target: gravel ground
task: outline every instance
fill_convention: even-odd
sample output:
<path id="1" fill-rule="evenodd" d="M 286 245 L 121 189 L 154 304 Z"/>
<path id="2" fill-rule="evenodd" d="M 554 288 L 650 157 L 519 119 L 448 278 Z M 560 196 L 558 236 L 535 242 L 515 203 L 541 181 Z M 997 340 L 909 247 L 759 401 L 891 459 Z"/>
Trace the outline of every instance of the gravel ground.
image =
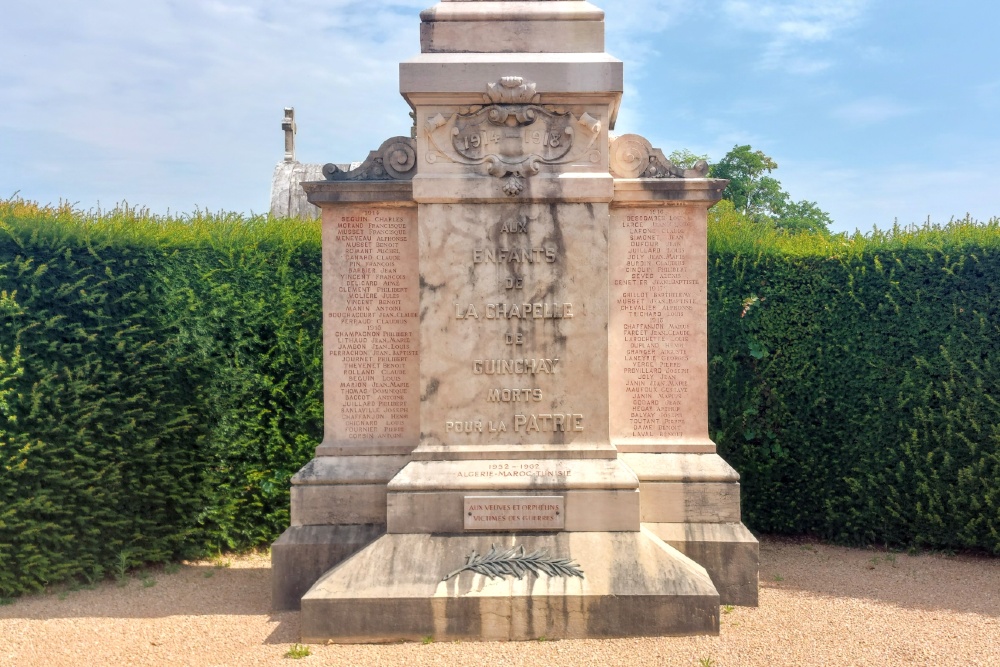
<path id="1" fill-rule="evenodd" d="M 112 581 L 91 590 L 57 590 L 0 607 L 0 665 L 23 666 L 146 665 L 423 665 L 654 666 L 909 665 L 1000 665 L 1000 559 L 894 554 L 764 538 L 761 543 L 760 607 L 723 609 L 720 637 L 482 643 L 442 643 L 365 646 L 310 646 L 311 655 L 297 661 L 284 657 L 299 636 L 298 613 L 269 613 L 269 562 L 265 555 L 242 556 L 220 563 L 188 563 L 175 572 L 156 570 L 131 578 L 123 588 Z"/>

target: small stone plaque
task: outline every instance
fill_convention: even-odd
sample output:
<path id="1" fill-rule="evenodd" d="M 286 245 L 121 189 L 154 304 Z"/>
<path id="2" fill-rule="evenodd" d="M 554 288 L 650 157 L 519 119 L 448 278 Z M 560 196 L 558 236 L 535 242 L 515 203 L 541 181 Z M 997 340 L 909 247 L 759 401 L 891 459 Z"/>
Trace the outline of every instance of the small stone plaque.
<path id="1" fill-rule="evenodd" d="M 564 530 L 565 525 L 564 496 L 465 496 L 464 501 L 464 530 L 519 531 L 534 531 Z"/>

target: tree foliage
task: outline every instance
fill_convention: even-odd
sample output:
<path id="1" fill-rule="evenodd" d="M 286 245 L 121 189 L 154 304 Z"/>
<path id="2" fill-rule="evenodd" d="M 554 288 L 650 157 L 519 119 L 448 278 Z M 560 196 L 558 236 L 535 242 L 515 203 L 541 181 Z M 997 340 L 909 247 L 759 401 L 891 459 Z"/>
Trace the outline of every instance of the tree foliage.
<path id="1" fill-rule="evenodd" d="M 733 203 L 735 210 L 756 221 L 768 223 L 787 233 L 828 233 L 832 221 L 829 215 L 815 203 L 804 200 L 796 202 L 792 201 L 789 194 L 783 190 L 780 181 L 770 175 L 779 165 L 762 151 L 753 149 L 750 145 L 736 145 L 719 162 L 710 168 L 709 176 L 713 178 L 724 178 L 730 181 L 723 194 L 723 198 Z M 679 156 L 690 152 L 678 151 Z"/>

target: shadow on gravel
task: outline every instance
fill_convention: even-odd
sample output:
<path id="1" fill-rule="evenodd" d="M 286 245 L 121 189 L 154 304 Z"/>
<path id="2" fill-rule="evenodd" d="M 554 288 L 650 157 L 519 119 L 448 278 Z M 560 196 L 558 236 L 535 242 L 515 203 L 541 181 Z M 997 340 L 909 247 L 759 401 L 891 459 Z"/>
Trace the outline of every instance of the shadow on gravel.
<path id="1" fill-rule="evenodd" d="M 200 564 L 183 566 L 178 572 L 168 574 L 162 570 L 154 569 L 129 577 L 123 585 L 113 581 L 100 583 L 93 589 L 74 590 L 67 587 L 54 587 L 50 592 L 18 598 L 9 606 L 0 606 L 0 618 L 44 619 L 59 618 L 117 618 L 148 619 L 172 616 L 252 615 L 268 616 L 284 624 L 286 617 L 294 617 L 297 626 L 297 612 L 272 613 L 270 607 L 271 584 L 269 567 L 239 567 L 231 568 Z"/>
<path id="2" fill-rule="evenodd" d="M 947 557 L 939 554 L 923 553 L 915 555 L 878 550 L 853 549 L 822 544 L 815 541 L 764 536 L 760 540 L 760 588 L 802 592 L 821 597 L 866 599 L 903 608 L 928 611 L 943 610 L 1000 618 L 1000 558 L 969 556 Z"/>

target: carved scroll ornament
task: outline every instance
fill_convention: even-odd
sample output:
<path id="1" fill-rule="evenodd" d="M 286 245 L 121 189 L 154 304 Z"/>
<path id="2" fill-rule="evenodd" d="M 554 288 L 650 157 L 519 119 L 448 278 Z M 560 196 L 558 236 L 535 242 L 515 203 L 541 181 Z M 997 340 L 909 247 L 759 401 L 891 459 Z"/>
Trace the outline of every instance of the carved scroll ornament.
<path id="1" fill-rule="evenodd" d="M 323 166 L 323 173 L 327 180 L 336 181 L 406 180 L 412 179 L 416 172 L 416 148 L 414 139 L 399 136 L 388 139 L 376 151 L 371 151 L 365 161 L 358 167 L 348 171 L 342 170 L 335 164 L 329 163 Z"/>
<path id="2" fill-rule="evenodd" d="M 612 174 L 618 178 L 705 178 L 708 171 L 708 164 L 703 160 L 696 163 L 692 169 L 684 169 L 673 164 L 660 150 L 651 146 L 650 142 L 640 135 L 628 134 L 612 140 L 610 152 L 610 166 Z"/>
<path id="3" fill-rule="evenodd" d="M 427 120 L 425 127 L 429 144 L 426 159 L 431 163 L 441 160 L 472 166 L 485 165 L 487 173 L 504 181 L 503 190 L 508 196 L 515 196 L 523 190 L 524 180 L 538 173 L 543 165 L 565 164 L 587 159 L 595 163 L 602 158 L 596 144 L 602 128 L 601 121 L 585 113 L 578 117 L 560 107 L 539 104 L 535 83 L 525 83 L 521 77 L 504 77 L 496 83 L 489 84 L 484 99 L 485 105 L 461 108 L 457 114 L 438 114 Z"/>

